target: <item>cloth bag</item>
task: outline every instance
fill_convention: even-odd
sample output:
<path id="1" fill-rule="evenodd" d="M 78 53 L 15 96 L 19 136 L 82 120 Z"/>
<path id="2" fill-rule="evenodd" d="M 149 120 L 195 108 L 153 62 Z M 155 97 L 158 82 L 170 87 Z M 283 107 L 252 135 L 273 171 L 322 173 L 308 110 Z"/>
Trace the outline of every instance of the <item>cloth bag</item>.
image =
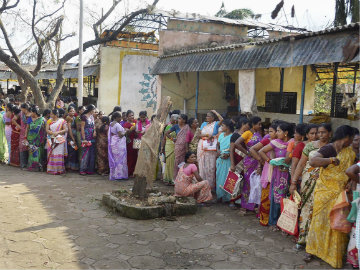
<path id="1" fill-rule="evenodd" d="M 230 194 L 232 197 L 236 195 L 238 192 L 240 187 L 240 183 L 242 179 L 242 175 L 236 172 L 232 172 L 230 169 L 229 171 L 223 187 L 220 186 L 223 190 Z"/>
<path id="2" fill-rule="evenodd" d="M 133 142 L 133 149 L 140 149 L 141 145 L 141 139 L 134 139 Z"/>
<path id="3" fill-rule="evenodd" d="M 330 212 L 330 225 L 331 229 L 345 233 L 349 233 L 351 230 L 352 225 L 347 219 L 348 216 L 350 212 L 350 204 L 345 190 L 344 189 L 339 195 L 335 204 Z"/>
<path id="4" fill-rule="evenodd" d="M 202 147 L 204 151 L 217 151 L 217 139 L 215 138 L 211 140 L 209 140 L 203 139 Z"/>
<path id="5" fill-rule="evenodd" d="M 261 201 L 261 192 L 262 188 L 261 187 L 261 175 L 258 175 L 255 170 L 250 176 L 250 192 L 249 196 L 248 203 L 254 203 L 260 205 Z"/>
<path id="6" fill-rule="evenodd" d="M 281 209 L 281 214 L 278 220 L 277 225 L 281 230 L 291 235 L 298 235 L 298 209 L 299 203 L 295 202 L 295 201 L 291 195 L 290 198 L 282 198 L 280 203 Z"/>

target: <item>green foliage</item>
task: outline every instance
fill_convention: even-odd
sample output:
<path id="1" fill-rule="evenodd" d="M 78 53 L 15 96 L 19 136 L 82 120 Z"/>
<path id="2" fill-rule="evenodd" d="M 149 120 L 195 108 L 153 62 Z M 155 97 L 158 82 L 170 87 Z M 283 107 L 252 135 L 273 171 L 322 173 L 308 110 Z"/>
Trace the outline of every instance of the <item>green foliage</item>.
<path id="1" fill-rule="evenodd" d="M 227 12 L 225 8 L 224 2 L 223 1 L 220 10 L 214 15 L 217 17 L 223 17 L 231 19 L 239 19 L 239 20 L 247 18 L 251 18 L 255 16 L 254 12 L 250 9 L 245 9 L 247 8 L 241 9 L 237 9 L 230 11 L 232 12 Z"/>
<path id="2" fill-rule="evenodd" d="M 316 84 L 315 87 L 315 93 L 314 110 L 315 114 L 320 113 L 330 113 L 331 107 L 331 94 L 332 86 L 328 84 Z"/>
<path id="3" fill-rule="evenodd" d="M 225 6 L 223 1 L 220 9 L 215 15 L 217 17 L 224 17 L 227 13 L 226 9 L 225 11 Z"/>

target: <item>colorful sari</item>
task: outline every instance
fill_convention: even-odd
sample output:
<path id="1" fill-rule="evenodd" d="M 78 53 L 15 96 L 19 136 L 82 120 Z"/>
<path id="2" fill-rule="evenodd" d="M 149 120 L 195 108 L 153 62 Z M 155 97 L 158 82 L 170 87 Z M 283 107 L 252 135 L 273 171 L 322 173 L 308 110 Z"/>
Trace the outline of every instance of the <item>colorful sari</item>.
<path id="1" fill-rule="evenodd" d="M 20 165 L 20 153 L 19 149 L 20 139 L 20 131 L 16 129 L 16 125 L 15 125 L 11 122 L 12 133 L 11 134 L 11 150 L 10 161 L 10 165 L 19 167 Z M 20 126 L 21 122 L 21 121 L 19 117 L 16 121 Z"/>
<path id="2" fill-rule="evenodd" d="M 217 200 L 222 199 L 222 202 L 225 202 L 230 201 L 231 197 L 228 193 L 224 191 L 223 187 L 229 171 L 231 164 L 230 156 L 226 159 L 221 158 L 221 156 L 217 158 L 216 163 L 216 190 Z M 218 140 L 220 148 L 220 153 L 221 155 L 226 154 L 230 154 L 230 139 L 232 135 L 232 133 L 225 137 L 225 133 L 221 133 Z"/>
<path id="3" fill-rule="evenodd" d="M 21 168 L 26 168 L 28 164 L 28 148 L 24 143 L 25 138 L 26 140 L 26 135 L 25 133 L 28 120 L 29 116 L 28 118 L 22 111 L 20 114 L 21 129 L 20 132 L 20 141 L 19 145 L 20 157 L 20 164 Z"/>
<path id="4" fill-rule="evenodd" d="M 84 130 L 85 136 L 85 140 L 92 143 L 90 144 L 92 145 L 83 147 L 82 152 L 83 152 L 82 157 L 80 163 L 80 174 L 94 174 L 95 172 L 95 140 L 94 135 L 95 125 L 93 116 L 87 117 L 83 115 L 82 114 L 81 121 L 85 122 Z"/>
<path id="5" fill-rule="evenodd" d="M 316 183 L 314 194 L 313 212 L 312 219 L 307 238 L 306 247 L 306 252 L 316 256 L 323 260 L 335 268 L 341 268 L 343 264 L 343 257 L 346 252 L 348 238 L 347 234 L 337 231 L 331 229 L 329 215 L 340 193 L 345 190 L 345 187 L 348 181 L 348 177 L 345 173 L 346 169 L 352 165 L 355 159 L 355 154 L 351 147 L 351 146 L 341 150 L 337 155 L 336 158 L 340 160 L 340 164 L 337 166 L 331 164 L 325 168 L 320 168 L 320 172 L 319 177 Z"/>
<path id="6" fill-rule="evenodd" d="M 185 162 L 186 146 L 186 140 L 187 134 L 189 131 L 190 127 L 186 124 L 185 126 L 181 128 L 181 130 L 177 133 L 176 137 L 175 148 L 175 159 L 173 175 L 173 179 L 176 179 L 177 174 L 179 170 L 179 168 L 178 166 L 183 162 Z"/>
<path id="7" fill-rule="evenodd" d="M 8 147 L 6 139 L 5 130 L 4 114 L 2 113 L 0 113 L 0 162 L 2 162 L 6 163 L 8 160 Z"/>
<path id="8" fill-rule="evenodd" d="M 47 140 L 47 148 L 48 156 L 47 169 L 47 173 L 55 175 L 66 173 L 65 168 L 66 144 L 66 135 L 60 135 L 56 139 L 48 135 Z M 50 122 L 49 127 L 52 132 L 57 132 L 63 129 L 64 125 L 66 129 L 66 121 L 60 118 L 55 122 Z"/>
<path id="9" fill-rule="evenodd" d="M 105 125 L 103 130 L 101 131 L 102 124 L 101 121 L 95 121 L 96 133 L 97 134 L 96 141 L 96 156 L 97 172 L 100 174 L 109 174 L 109 170 L 108 147 L 108 136 L 109 126 Z"/>
<path id="10" fill-rule="evenodd" d="M 241 208 L 243 208 L 249 210 L 254 211 L 255 205 L 254 203 L 248 203 L 251 185 L 250 187 L 250 177 L 252 173 L 256 170 L 259 164 L 257 160 L 250 156 L 246 156 L 243 161 L 244 171 L 244 177 L 242 190 L 241 195 Z M 260 142 L 262 138 L 260 134 L 258 133 L 254 133 L 251 137 L 251 138 L 246 144 L 247 150 L 248 150 L 253 146 L 259 142 Z"/>
<path id="11" fill-rule="evenodd" d="M 198 159 L 199 173 L 201 177 L 209 181 L 211 189 L 215 189 L 216 175 L 216 167 L 217 151 L 203 151 L 203 139 L 200 139 L 198 144 L 197 157 Z M 217 135 L 218 127 L 218 123 L 216 122 L 208 123 L 206 122 L 202 124 L 201 135 L 205 137 L 206 135 L 215 136 Z"/>
<path id="12" fill-rule="evenodd" d="M 11 118 L 6 117 L 6 115 L 4 115 L 5 131 L 5 136 L 7 141 L 8 153 L 8 161 L 10 164 L 11 148 L 11 137 L 12 131 L 11 122 Z"/>
<path id="13" fill-rule="evenodd" d="M 163 180 L 165 183 L 174 184 L 173 179 L 175 159 L 175 152 L 174 154 L 175 148 L 175 144 L 172 140 L 167 137 L 165 139 L 165 160 L 166 164 L 165 167 L 165 171 Z M 175 138 L 176 136 L 176 132 L 173 132 L 169 134 L 171 138 Z M 165 129 L 165 132 L 169 130 L 172 126 L 170 123 Z"/>
<path id="14" fill-rule="evenodd" d="M 77 149 L 78 160 L 78 164 L 80 160 L 81 160 L 83 151 L 82 147 L 81 132 L 81 120 L 80 116 L 76 116 L 75 118 L 76 134 L 75 138 L 77 141 L 78 151 Z"/>
<path id="15" fill-rule="evenodd" d="M 34 121 L 30 118 L 28 120 L 28 132 L 27 139 L 29 143 L 28 169 L 30 171 L 43 171 L 44 169 L 43 164 L 45 151 L 44 150 L 44 145 L 46 136 L 45 127 L 45 119 L 42 117 L 40 117 Z"/>
<path id="16" fill-rule="evenodd" d="M 199 136 L 201 133 L 200 129 L 198 128 L 197 128 L 190 143 L 189 144 L 189 150 L 194 153 L 197 154 L 197 150 L 199 141 Z"/>
<path id="17" fill-rule="evenodd" d="M 118 134 L 120 132 L 125 135 L 125 131 L 123 127 L 119 123 L 115 123 L 113 127 L 110 124 L 108 135 L 108 156 L 110 171 L 109 179 L 112 180 L 128 179 L 127 155 L 126 140 L 126 135 L 120 138 Z"/>
<path id="18" fill-rule="evenodd" d="M 301 198 L 301 212 L 299 220 L 299 237 L 297 243 L 301 245 L 305 245 L 308 233 L 312 218 L 313 206 L 314 195 L 314 191 L 316 184 L 316 182 L 319 177 L 320 168 L 314 168 L 310 166 L 310 160 L 318 150 L 319 148 L 314 146 L 314 142 L 308 142 L 303 151 L 303 154 L 308 157 L 308 160 L 302 174 L 301 188 L 300 192 Z"/>
<path id="19" fill-rule="evenodd" d="M 132 177 L 135 170 L 138 154 L 138 149 L 134 149 L 133 146 L 134 139 L 137 138 L 137 134 L 136 134 L 135 130 L 127 134 L 127 157 L 128 173 L 130 177 Z M 127 129 L 129 129 L 137 122 L 131 123 L 129 123 L 128 121 L 124 123 L 123 127 Z"/>
<path id="20" fill-rule="evenodd" d="M 271 226 L 276 226 L 277 222 L 280 215 L 280 204 L 281 198 L 285 198 L 288 191 L 289 181 L 289 174 L 288 169 L 282 166 L 274 166 L 271 180 L 270 191 L 270 209 L 269 220 L 268 224 Z M 270 143 L 275 153 L 275 158 L 285 158 L 288 142 L 285 142 L 279 139 L 274 139 Z"/>
<path id="21" fill-rule="evenodd" d="M 74 171 L 80 170 L 79 169 L 78 154 L 76 149 L 71 145 L 72 139 L 70 136 L 67 136 L 67 143 L 68 155 L 66 161 L 66 168 Z M 75 116 L 74 116 L 71 123 L 71 130 L 74 138 L 76 141 L 77 136 L 77 131 L 75 119 L 76 119 Z M 74 143 L 78 145 L 80 145 L 75 141 Z"/>

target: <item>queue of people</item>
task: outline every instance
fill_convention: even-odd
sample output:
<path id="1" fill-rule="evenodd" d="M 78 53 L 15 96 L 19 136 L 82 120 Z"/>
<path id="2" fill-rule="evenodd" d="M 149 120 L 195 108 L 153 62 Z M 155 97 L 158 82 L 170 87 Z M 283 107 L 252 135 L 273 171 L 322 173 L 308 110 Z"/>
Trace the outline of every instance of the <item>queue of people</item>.
<path id="1" fill-rule="evenodd" d="M 330 124 L 292 124 L 285 121 L 277 120 L 270 123 L 263 123 L 261 118 L 256 116 L 227 119 L 214 110 L 207 113 L 205 121 L 199 126 L 199 121 L 175 110 L 170 113 L 168 122 L 163 131 L 160 153 L 165 163 L 162 173 L 162 179 L 166 185 L 174 185 L 175 196 L 193 196 L 201 206 L 209 206 L 214 203 L 226 203 L 242 215 L 253 213 L 259 218 L 259 223 L 273 231 L 280 231 L 277 225 L 281 212 L 281 201 L 298 192 L 301 198 L 299 218 L 299 234 L 294 236 L 295 249 L 306 249 L 307 255 L 304 260 L 309 261 L 315 256 L 337 268 L 341 269 L 348 242 L 348 234 L 332 229 L 330 222 L 330 213 L 339 195 L 345 190 L 349 191 L 358 189 L 359 155 L 359 130 L 346 125 L 338 127 L 334 132 Z M 146 133 L 151 123 L 145 111 L 141 112 L 136 120 L 133 111 L 121 112 L 121 108 L 116 106 L 108 116 L 96 109 L 94 105 L 77 107 L 72 103 L 65 109 L 58 99 L 57 109 L 40 111 L 37 106 L 27 103 L 16 105 L 10 102 L 0 101 L 0 161 L 31 171 L 44 171 L 54 175 L 63 174 L 67 171 L 75 171 L 82 175 L 90 175 L 96 173 L 108 176 L 110 180 L 123 180 L 133 177 L 142 136 Z M 230 172 L 237 173 L 241 182 L 239 189 L 235 194 L 231 194 L 223 188 Z M 348 246 L 347 261 L 355 267 L 359 266 L 358 253 L 353 244 Z M 260 191 L 258 201 L 250 200 L 251 194 L 256 187 Z M 254 183 L 253 178 L 257 175 L 258 180 Z"/>

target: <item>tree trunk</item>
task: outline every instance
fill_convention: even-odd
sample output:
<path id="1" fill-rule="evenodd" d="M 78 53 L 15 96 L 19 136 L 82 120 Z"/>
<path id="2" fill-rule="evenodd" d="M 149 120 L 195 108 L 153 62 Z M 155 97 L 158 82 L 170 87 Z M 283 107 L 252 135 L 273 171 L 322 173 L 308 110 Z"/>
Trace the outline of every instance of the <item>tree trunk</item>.
<path id="1" fill-rule="evenodd" d="M 347 24 L 346 19 L 347 18 L 346 5 L 345 0 L 336 0 L 335 13 L 335 18 L 334 25 L 337 26 L 345 25 Z"/>
<path id="2" fill-rule="evenodd" d="M 133 195 L 144 199 L 144 194 L 146 194 L 146 185 L 152 186 L 152 183 L 155 179 L 156 168 L 158 160 L 159 148 L 162 133 L 164 129 L 167 116 L 171 108 L 172 104 L 169 96 L 162 98 L 162 102 L 159 108 L 156 116 L 147 132 L 143 135 L 134 174 L 136 177 L 133 188 Z"/>
<path id="3" fill-rule="evenodd" d="M 352 18 L 351 17 L 351 22 L 354 23 L 359 22 L 360 18 L 359 17 L 359 11 L 360 13 L 359 6 L 359 0 L 350 0 L 350 10 Z"/>

